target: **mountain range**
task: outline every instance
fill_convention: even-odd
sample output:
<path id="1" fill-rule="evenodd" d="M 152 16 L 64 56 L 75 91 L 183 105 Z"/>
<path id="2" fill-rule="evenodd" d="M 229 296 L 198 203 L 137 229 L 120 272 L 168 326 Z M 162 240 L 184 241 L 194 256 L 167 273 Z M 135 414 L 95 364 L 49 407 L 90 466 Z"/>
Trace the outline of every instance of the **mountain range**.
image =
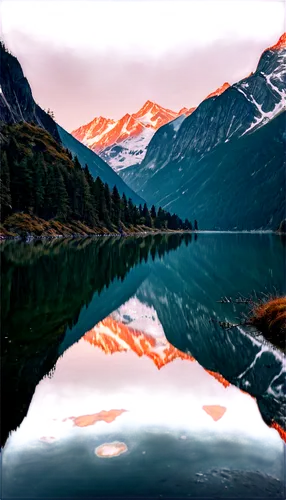
<path id="1" fill-rule="evenodd" d="M 148 261 L 144 267 L 145 275 L 136 280 L 136 272 L 142 272 L 143 268 L 132 269 L 124 284 L 129 278 L 132 286 L 136 283 L 136 291 L 116 309 L 102 320 L 97 320 L 109 306 L 112 300 L 106 300 L 107 295 L 100 297 L 83 309 L 77 325 L 67 332 L 58 353 L 61 353 L 82 337 L 87 341 L 107 354 L 132 351 L 139 356 L 146 356 L 159 370 L 174 359 L 195 360 L 225 387 L 231 384 L 255 398 L 264 421 L 275 428 L 285 440 L 285 370 L 283 354 L 245 328 L 223 330 L 215 320 L 236 322 L 245 309 L 245 305 L 221 304 L 215 300 L 223 294 L 234 298 L 238 291 L 247 298 L 253 289 L 264 290 L 269 282 L 278 290 L 283 290 L 283 276 L 276 275 L 276 270 L 283 267 L 283 256 L 280 250 L 281 241 L 277 238 L 273 244 L 267 235 L 252 237 L 264 239 L 262 248 L 256 244 L 249 253 L 249 235 L 243 234 L 232 238 L 226 246 L 224 239 L 230 235 L 222 235 L 220 239 L 215 235 L 204 234 L 188 245 L 181 245 L 175 254 L 170 253 L 162 260 Z M 280 277 L 275 282 L 263 271 L 276 254 L 280 256 L 275 263 L 275 275 Z M 112 284 L 114 298 L 117 298 L 116 284 Z M 241 263 L 247 254 L 245 265 L 241 268 Z M 221 276 L 222 266 L 225 272 Z"/>
<path id="2" fill-rule="evenodd" d="M 45 112 L 34 100 L 29 82 L 24 75 L 20 64 L 16 57 L 9 53 L 2 42 L 0 45 L 1 67 L 0 78 L 0 124 L 12 124 L 24 122 L 32 123 L 48 131 L 61 146 L 70 150 L 74 156 L 77 156 L 82 168 L 87 164 L 92 175 L 95 178 L 99 176 L 104 183 L 106 182 L 111 188 L 116 185 L 121 195 L 125 193 L 127 197 L 132 199 L 134 203 L 138 204 L 144 201 L 132 191 L 107 163 L 102 160 L 98 155 L 82 144 L 56 123 L 52 116 Z"/>
<path id="3" fill-rule="evenodd" d="M 285 215 L 285 121 L 286 75 L 285 64 L 286 34 L 284 34 L 274 46 L 265 50 L 261 56 L 256 71 L 233 85 L 224 84 L 219 93 L 211 94 L 176 128 L 176 121 L 170 122 L 157 130 L 147 147 L 146 155 L 140 165 L 132 166 L 119 172 L 125 182 L 149 202 L 175 212 L 184 217 L 191 215 L 199 220 L 201 229 L 232 230 L 276 229 Z"/>
<path id="4" fill-rule="evenodd" d="M 163 125 L 183 115 L 184 118 L 190 114 L 196 108 L 183 108 L 178 112 L 167 109 L 149 100 L 147 100 L 143 106 L 135 113 L 131 114 L 127 113 L 121 119 L 117 120 L 101 117 L 97 117 L 87 124 L 80 127 L 72 132 L 73 136 L 91 149 L 99 154 L 116 172 L 133 164 L 141 162 L 145 155 L 147 146 L 155 132 Z"/>
<path id="5" fill-rule="evenodd" d="M 120 352 L 125 352 L 132 351 L 140 357 L 145 356 L 152 360 L 158 370 L 177 359 L 185 360 L 194 362 L 195 358 L 189 354 L 181 351 L 168 342 L 162 329 L 162 336 L 158 338 L 151 334 L 146 333 L 146 323 L 143 330 L 135 330 L 128 325 L 115 319 L 117 310 L 115 313 L 101 321 L 83 336 L 83 339 L 92 345 L 101 349 L 106 354 L 112 354 Z M 205 370 L 226 388 L 231 384 L 217 372 Z M 138 304 L 138 309 L 144 309 L 144 305 L 137 300 Z"/>
<path id="6" fill-rule="evenodd" d="M 131 114 L 128 113 L 118 120 L 102 117 L 96 117 L 90 122 L 78 128 L 71 132 L 74 137 L 99 155 L 103 159 L 117 172 L 135 164 L 141 163 L 145 156 L 147 147 L 153 136 L 158 129 L 167 123 L 172 122 L 175 130 L 181 125 L 182 121 L 196 109 L 195 107 L 188 108 L 184 107 L 177 112 L 165 108 L 152 101 L 147 100 L 143 106 L 135 113 Z M 213 96 L 219 95 L 231 85 L 226 81 L 222 86 L 217 89 L 207 96 L 206 99 Z"/>
<path id="7" fill-rule="evenodd" d="M 200 221 L 200 229 L 223 230 L 249 230 L 276 229 L 285 216 L 285 122 L 286 82 L 285 59 L 286 37 L 285 32 L 275 45 L 266 49 L 261 56 L 256 70 L 232 86 L 227 82 L 210 94 L 195 108 L 183 108 L 177 113 L 165 109 L 149 101 L 134 115 L 127 114 L 118 122 L 100 117 L 72 132 L 78 139 L 94 150 L 113 167 L 130 187 L 150 204 L 178 213 L 182 217 L 193 217 Z"/>

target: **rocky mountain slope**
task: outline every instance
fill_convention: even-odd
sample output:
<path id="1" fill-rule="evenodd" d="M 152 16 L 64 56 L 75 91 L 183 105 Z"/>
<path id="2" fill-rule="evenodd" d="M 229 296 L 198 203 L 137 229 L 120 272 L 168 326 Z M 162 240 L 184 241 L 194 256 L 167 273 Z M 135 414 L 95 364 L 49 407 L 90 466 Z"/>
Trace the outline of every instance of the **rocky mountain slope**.
<path id="1" fill-rule="evenodd" d="M 95 118 L 87 124 L 80 127 L 72 132 L 73 136 L 91 149 L 96 152 L 116 171 L 123 169 L 129 166 L 142 161 L 146 152 L 146 148 L 155 132 L 163 125 L 173 120 L 182 115 L 185 117 L 192 113 L 195 108 L 182 108 L 179 112 L 175 112 L 169 109 L 164 108 L 149 100 L 135 113 L 131 114 L 127 113 L 118 121 L 103 117 Z"/>
<path id="2" fill-rule="evenodd" d="M 126 197 L 132 199 L 134 203 L 138 205 L 144 203 L 143 199 L 135 193 L 111 167 L 95 153 L 85 146 L 64 129 L 57 124 L 57 129 L 59 133 L 61 140 L 65 147 L 71 151 L 73 155 L 77 156 L 83 168 L 87 164 L 91 173 L 95 179 L 98 176 L 110 186 L 116 185 L 120 194 L 125 193 Z"/>
<path id="3" fill-rule="evenodd" d="M 20 64 L 16 57 L 8 52 L 3 43 L 1 43 L 0 48 L 1 69 L 0 76 L 0 122 L 10 124 L 21 122 L 26 122 L 33 123 L 47 130 L 59 144 L 67 148 L 75 155 L 77 155 L 83 168 L 87 162 L 90 171 L 94 178 L 100 176 L 103 182 L 107 182 L 112 187 L 116 185 L 121 195 L 125 193 L 128 199 L 130 197 L 137 204 L 142 203 L 143 200 L 133 192 L 113 170 L 109 165 L 102 160 L 99 156 L 83 145 L 61 127 L 57 125 L 53 118 L 42 109 L 35 103 L 29 83 L 24 75 Z"/>
<path id="4" fill-rule="evenodd" d="M 121 173 L 122 178 L 149 202 L 177 212 L 182 216 L 192 216 L 201 221 L 201 229 L 247 229 L 276 228 L 284 217 L 285 209 L 285 171 L 283 151 L 285 147 L 285 120 L 286 74 L 284 62 L 285 58 L 286 35 L 284 34 L 276 45 L 263 52 L 255 72 L 232 86 L 225 84 L 221 87 L 222 92 L 205 99 L 174 133 L 171 122 L 158 130 L 148 145 L 146 155 L 140 166 L 134 166 Z M 263 206 L 263 213 L 257 208 Z"/>
<path id="5" fill-rule="evenodd" d="M 59 143 L 60 140 L 56 125 L 53 119 L 37 105 L 33 98 L 31 88 L 28 81 L 24 75 L 21 67 L 16 57 L 9 53 L 1 41 L 0 46 L 1 71 L 0 73 L 0 122 L 11 124 L 23 121 L 32 122 L 47 130 Z"/>

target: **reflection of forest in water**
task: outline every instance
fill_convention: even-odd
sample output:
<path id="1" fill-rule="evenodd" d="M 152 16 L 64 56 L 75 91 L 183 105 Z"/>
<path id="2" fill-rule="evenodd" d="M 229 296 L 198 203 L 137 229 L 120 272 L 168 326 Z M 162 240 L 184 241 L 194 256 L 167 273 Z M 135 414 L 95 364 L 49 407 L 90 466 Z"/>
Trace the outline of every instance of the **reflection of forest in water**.
<path id="1" fill-rule="evenodd" d="M 200 234 L 196 240 L 190 233 L 129 238 L 104 238 L 66 241 L 56 240 L 44 243 L 34 242 L 30 244 L 7 242 L 2 245 L 2 356 L 3 406 L 2 443 L 6 439 L 8 432 L 19 425 L 26 414 L 36 385 L 52 368 L 61 354 L 88 331 L 135 295 L 140 302 L 155 309 L 168 341 L 183 352 L 190 352 L 204 368 L 219 373 L 231 383 L 248 392 L 255 397 L 264 420 L 270 425 L 275 421 L 281 428 L 285 428 L 285 373 L 282 354 L 263 342 L 238 329 L 222 330 L 217 323 L 210 323 L 210 319 L 234 321 L 248 310 L 246 305 L 218 303 L 221 296 L 249 295 L 271 292 L 284 293 L 284 252 L 280 238 L 271 235 L 223 234 Z M 4 404 L 12 398 L 12 405 Z"/>
<path id="2" fill-rule="evenodd" d="M 140 263 L 163 256 L 167 252 L 174 250 L 183 242 L 187 245 L 193 240 L 190 234 L 171 234 L 129 238 L 114 238 L 108 237 L 93 239 L 83 239 L 36 241 L 29 243 L 8 241 L 1 243 L 2 283 L 1 291 L 2 321 L 2 396 L 3 405 L 2 426 L 2 444 L 6 439 L 9 431 L 17 427 L 25 416 L 36 385 L 52 368 L 58 357 L 58 348 L 67 328 L 77 324 L 81 309 L 89 304 L 95 293 L 99 295 L 114 282 L 121 283 L 132 268 Z M 14 402 L 8 405 L 10 398 Z"/>

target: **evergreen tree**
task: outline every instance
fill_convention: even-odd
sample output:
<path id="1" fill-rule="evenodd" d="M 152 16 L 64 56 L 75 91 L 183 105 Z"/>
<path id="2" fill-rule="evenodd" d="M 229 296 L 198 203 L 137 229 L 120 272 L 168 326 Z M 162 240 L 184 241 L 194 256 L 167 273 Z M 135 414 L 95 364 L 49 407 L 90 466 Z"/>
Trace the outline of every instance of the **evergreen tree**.
<path id="1" fill-rule="evenodd" d="M 162 208 L 163 207 L 159 207 L 158 211 L 157 218 L 158 219 L 155 225 L 155 227 L 165 229 L 168 227 L 167 214 Z"/>
<path id="2" fill-rule="evenodd" d="M 47 182 L 45 190 L 44 205 L 44 210 L 45 218 L 49 219 L 55 217 L 57 212 L 57 204 L 58 200 L 57 193 L 57 185 L 56 181 L 55 168 L 51 165 L 47 170 Z"/>
<path id="3" fill-rule="evenodd" d="M 91 198 L 91 193 L 89 184 L 84 170 L 82 170 L 81 175 L 81 179 L 82 201 L 82 216 L 84 221 L 90 224 L 93 219 L 93 208 Z"/>
<path id="4" fill-rule="evenodd" d="M 73 162 L 75 169 L 79 170 L 83 169 L 82 168 L 77 156 L 75 156 Z"/>
<path id="5" fill-rule="evenodd" d="M 46 111 L 49 116 L 53 119 L 55 119 L 55 116 L 53 111 L 49 108 L 48 107 L 47 111 Z"/>
<path id="6" fill-rule="evenodd" d="M 35 214 L 41 216 L 43 212 L 44 208 L 45 188 L 45 164 L 44 160 L 43 153 L 39 153 L 35 156 L 34 165 L 33 185 L 35 202 L 34 206 Z"/>
<path id="7" fill-rule="evenodd" d="M 138 214 L 134 213 L 134 205 L 131 198 L 129 198 L 128 201 L 128 210 L 130 219 L 130 223 L 132 224 L 136 224 L 136 220 L 135 222 L 133 221 L 138 218 L 135 216 Z"/>
<path id="8" fill-rule="evenodd" d="M 91 190 L 94 182 L 94 180 L 90 172 L 87 164 L 85 164 L 84 171 L 85 176 L 89 185 L 89 186 Z"/>
<path id="9" fill-rule="evenodd" d="M 1 175 L 0 182 L 1 180 L 0 192 L 1 214 L 1 220 L 4 220 L 7 216 L 12 210 L 12 201 L 10 187 L 10 171 L 6 151 L 1 152 Z"/>
<path id="10" fill-rule="evenodd" d="M 104 191 L 105 199 L 106 209 L 108 213 L 109 220 L 113 220 L 113 211 L 112 198 L 109 187 L 107 183 L 105 183 L 104 187 Z"/>
<path id="11" fill-rule="evenodd" d="M 152 221 L 149 211 L 149 209 L 145 218 L 145 222 L 146 226 L 151 228 L 152 226 Z"/>
<path id="12" fill-rule="evenodd" d="M 132 215 L 132 221 L 134 225 L 138 225 L 140 222 L 140 216 L 138 208 L 134 205 L 133 204 Z"/>
<path id="13" fill-rule="evenodd" d="M 198 224 L 196 219 L 194 222 L 194 230 L 197 231 L 198 229 Z"/>
<path id="14" fill-rule="evenodd" d="M 65 220 L 67 217 L 69 211 L 69 207 L 68 198 L 66 187 L 61 173 L 60 168 L 56 165 L 54 168 L 54 176 L 57 188 L 56 191 L 55 202 L 56 200 L 56 216 Z"/>
<path id="15" fill-rule="evenodd" d="M 144 203 L 143 210 L 142 214 L 145 219 L 146 219 L 146 218 L 149 213 L 149 211 L 146 203 Z"/>
<path id="16" fill-rule="evenodd" d="M 15 165 L 14 175 L 10 184 L 12 192 L 14 199 L 12 198 L 13 207 L 17 210 L 21 210 L 29 212 L 33 204 L 33 182 L 29 163 L 30 157 L 23 157 L 18 164 L 18 161 Z"/>
<path id="17" fill-rule="evenodd" d="M 155 220 L 155 221 L 154 225 L 156 229 L 161 229 L 162 227 L 162 223 L 160 217 L 157 216 Z"/>
<path id="18" fill-rule="evenodd" d="M 156 219 L 156 209 L 154 205 L 152 205 L 150 214 L 151 214 L 152 219 Z"/>
<path id="19" fill-rule="evenodd" d="M 129 224 L 130 224 L 131 220 L 131 218 L 129 210 L 128 203 L 125 193 L 123 193 L 121 203 L 121 219 L 124 223 Z"/>
<path id="20" fill-rule="evenodd" d="M 183 229 L 186 230 L 192 230 L 192 225 L 190 221 L 186 218 L 183 225 Z"/>
<path id="21" fill-rule="evenodd" d="M 111 222 L 119 228 L 123 224 L 136 226 L 142 224 L 159 229 L 191 229 L 192 225 L 186 218 L 184 222 L 175 214 L 171 214 L 160 207 L 157 213 L 154 204 L 149 212 L 147 205 L 136 207 L 131 199 L 127 200 L 124 193 L 121 198 L 115 185 L 111 193 L 108 183 L 104 184 L 99 177 L 94 181 L 87 164 L 83 169 L 77 157 L 73 158 L 70 151 L 59 147 L 48 133 L 35 125 L 24 123 L 15 125 L 7 125 L 3 127 L 1 132 L 5 140 L 2 142 L 1 159 L 1 191 L 0 196 L 2 221 L 11 211 L 22 211 L 39 216 L 48 220 L 55 217 L 71 221 L 76 219 L 93 227 L 99 223 L 106 227 L 111 228 Z M 146 259 L 146 251 L 142 248 L 140 259 Z M 31 141 L 26 141 L 29 136 L 33 137 Z M 196 220 L 194 229 L 198 230 Z M 161 253 L 166 250 L 162 248 Z"/>
<path id="22" fill-rule="evenodd" d="M 152 222 L 150 214 L 146 203 L 144 203 L 142 214 L 143 214 L 142 223 L 149 227 L 152 227 Z"/>
<path id="23" fill-rule="evenodd" d="M 108 211 L 106 206 L 105 189 L 104 185 L 100 178 L 98 177 L 96 178 L 94 190 L 95 198 L 97 200 L 98 214 L 99 220 L 102 224 L 104 222 L 109 225 L 110 223 L 110 219 Z"/>
<path id="24" fill-rule="evenodd" d="M 114 224 L 118 226 L 120 221 L 121 211 L 121 199 L 118 190 L 116 186 L 115 185 L 112 191 L 112 197 L 111 195 L 112 201 L 112 220 L 114 223 Z"/>

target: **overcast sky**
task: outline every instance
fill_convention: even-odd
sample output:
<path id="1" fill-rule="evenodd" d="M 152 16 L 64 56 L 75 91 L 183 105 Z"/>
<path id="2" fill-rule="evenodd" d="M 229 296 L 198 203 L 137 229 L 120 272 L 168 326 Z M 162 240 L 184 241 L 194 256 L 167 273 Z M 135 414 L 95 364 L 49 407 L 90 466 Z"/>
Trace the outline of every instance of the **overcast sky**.
<path id="1" fill-rule="evenodd" d="M 233 83 L 254 70 L 262 51 L 269 46 L 274 44 L 285 30 L 285 1 L 276 0 L 128 0 L 88 0 L 1 0 L 1 35 L 8 47 L 18 58 L 31 85 L 34 97 L 42 107 L 50 107 L 54 112 L 58 122 L 70 131 L 100 115 L 117 119 L 127 112 L 136 112 L 148 98 L 165 107 L 177 110 L 184 106 L 195 106 L 207 95 L 226 81 Z"/>

